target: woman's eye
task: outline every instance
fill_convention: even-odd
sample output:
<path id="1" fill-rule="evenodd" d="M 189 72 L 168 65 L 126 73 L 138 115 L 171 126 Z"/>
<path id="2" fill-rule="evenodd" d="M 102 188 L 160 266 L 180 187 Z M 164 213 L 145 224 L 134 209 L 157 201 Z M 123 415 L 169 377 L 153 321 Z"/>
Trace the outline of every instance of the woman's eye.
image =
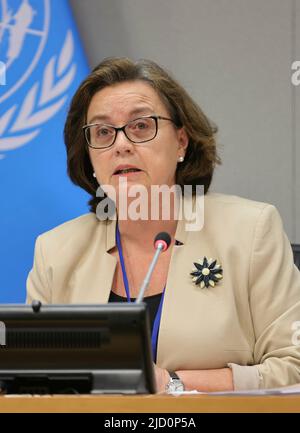
<path id="1" fill-rule="evenodd" d="M 147 122 L 146 122 L 141 121 L 137 123 L 136 126 L 137 129 L 146 129 L 148 127 Z"/>
<path id="2" fill-rule="evenodd" d="M 99 128 L 97 132 L 97 135 L 100 136 L 105 136 L 109 134 L 109 129 L 105 128 Z"/>

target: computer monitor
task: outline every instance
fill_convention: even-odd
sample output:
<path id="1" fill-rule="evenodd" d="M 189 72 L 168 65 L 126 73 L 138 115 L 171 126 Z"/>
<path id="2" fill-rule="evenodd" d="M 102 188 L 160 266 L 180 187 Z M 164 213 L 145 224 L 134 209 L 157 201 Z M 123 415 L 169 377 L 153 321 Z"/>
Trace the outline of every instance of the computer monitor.
<path id="1" fill-rule="evenodd" d="M 148 312 L 144 303 L 138 304 L 112 303 L 101 305 L 42 305 L 36 302 L 33 306 L 25 305 L 0 305 L 0 387 L 4 393 L 30 393 L 34 394 L 73 393 L 123 393 L 130 394 L 155 392 L 155 382 L 152 358 Z"/>

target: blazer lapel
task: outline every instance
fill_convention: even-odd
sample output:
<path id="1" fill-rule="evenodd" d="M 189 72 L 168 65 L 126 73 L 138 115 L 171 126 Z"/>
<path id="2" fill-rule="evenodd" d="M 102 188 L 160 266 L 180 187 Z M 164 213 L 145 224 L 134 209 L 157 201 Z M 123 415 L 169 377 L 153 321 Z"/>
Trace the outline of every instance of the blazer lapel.
<path id="1" fill-rule="evenodd" d="M 80 262 L 73 273 L 70 284 L 72 287 L 71 294 L 71 303 L 107 303 L 111 289 L 117 261 L 114 257 L 107 252 L 115 246 L 115 234 L 116 220 L 109 220 L 104 223 L 99 221 L 96 226 L 93 238 Z M 103 230 L 103 224 L 105 224 L 105 228 Z M 82 285 L 84 281 L 84 288 Z"/>
<path id="2" fill-rule="evenodd" d="M 191 278 L 189 274 L 192 270 L 193 264 L 193 260 L 195 260 L 195 251 L 199 256 L 204 255 L 207 245 L 204 232 L 202 229 L 202 224 L 204 217 L 204 200 L 198 197 L 197 210 L 195 206 L 195 199 L 192 197 L 184 196 L 180 204 L 182 213 L 178 222 L 175 236 L 177 243 L 173 248 L 172 254 L 170 262 L 162 312 L 157 347 L 157 361 L 158 365 L 163 366 L 161 360 L 168 358 L 161 348 L 167 347 L 168 335 L 175 322 L 182 319 L 176 315 L 176 303 L 182 299 L 188 297 L 188 288 L 192 286 Z M 191 224 L 197 224 L 199 230 L 193 231 L 191 230 Z M 194 222 L 193 216 L 196 211 L 198 212 L 198 220 Z"/>

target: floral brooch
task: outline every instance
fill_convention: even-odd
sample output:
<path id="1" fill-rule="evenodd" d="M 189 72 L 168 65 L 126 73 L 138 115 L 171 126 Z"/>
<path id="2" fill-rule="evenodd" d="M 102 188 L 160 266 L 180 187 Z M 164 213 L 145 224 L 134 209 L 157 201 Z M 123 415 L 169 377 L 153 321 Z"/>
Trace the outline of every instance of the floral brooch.
<path id="1" fill-rule="evenodd" d="M 194 262 L 195 269 L 190 274 L 192 278 L 195 285 L 200 285 L 201 289 L 205 287 L 208 288 L 209 286 L 214 287 L 217 282 L 223 278 L 223 271 L 220 264 L 217 264 L 217 260 L 209 259 L 209 260 L 205 257 L 198 262 L 200 263 Z"/>

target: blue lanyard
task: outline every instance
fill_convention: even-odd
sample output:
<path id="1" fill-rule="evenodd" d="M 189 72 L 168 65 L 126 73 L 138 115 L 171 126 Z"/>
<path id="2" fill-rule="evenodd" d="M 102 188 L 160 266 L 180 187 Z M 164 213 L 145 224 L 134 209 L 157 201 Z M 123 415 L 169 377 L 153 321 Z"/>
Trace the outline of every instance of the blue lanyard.
<path id="1" fill-rule="evenodd" d="M 157 350 L 157 343 L 161 317 L 163 303 L 165 291 L 165 286 L 162 294 L 160 303 L 156 314 L 153 326 L 151 338 L 151 342 L 153 358 L 154 362 L 156 362 Z M 116 240 L 120 261 L 122 272 L 123 281 L 126 293 L 127 299 L 128 304 L 131 302 L 129 285 L 125 266 L 122 248 L 120 234 L 118 224 L 116 226 Z"/>

